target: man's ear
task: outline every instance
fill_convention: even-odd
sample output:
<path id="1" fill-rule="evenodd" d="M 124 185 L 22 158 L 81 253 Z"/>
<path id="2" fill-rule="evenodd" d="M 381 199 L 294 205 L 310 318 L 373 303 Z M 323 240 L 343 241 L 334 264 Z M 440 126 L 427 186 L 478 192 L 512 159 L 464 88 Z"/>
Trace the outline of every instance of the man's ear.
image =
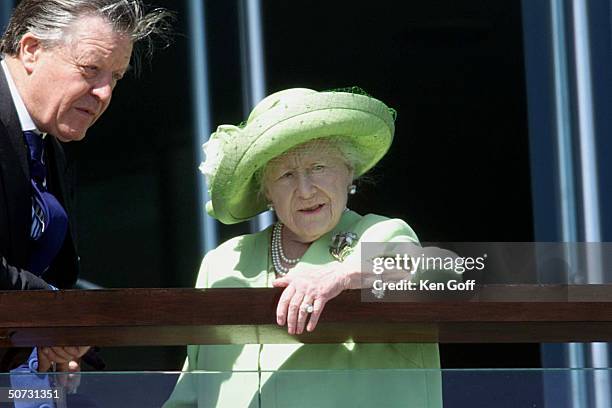
<path id="1" fill-rule="evenodd" d="M 29 32 L 23 35 L 19 43 L 19 49 L 18 58 L 21 62 L 28 74 L 31 74 L 35 67 L 37 61 L 38 61 L 42 48 L 40 40 L 33 35 L 33 34 Z"/>

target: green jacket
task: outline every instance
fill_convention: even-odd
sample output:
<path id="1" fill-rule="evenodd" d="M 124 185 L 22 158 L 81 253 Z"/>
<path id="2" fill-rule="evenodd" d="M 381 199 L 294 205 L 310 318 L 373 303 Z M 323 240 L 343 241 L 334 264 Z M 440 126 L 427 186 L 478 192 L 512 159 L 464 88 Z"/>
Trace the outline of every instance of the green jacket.
<path id="1" fill-rule="evenodd" d="M 183 371 L 204 371 L 208 373 L 182 375 L 164 408 L 193 407 L 313 407 L 364 406 L 438 408 L 442 406 L 438 348 L 436 344 L 399 343 L 379 344 L 344 343 L 340 344 L 269 344 L 188 346 L 188 355 Z M 269 252 L 271 228 L 260 232 L 231 239 L 206 255 L 202 263 L 196 286 L 202 288 L 255 287 L 271 287 L 275 275 L 270 265 Z M 418 240 L 412 229 L 403 221 L 370 214 L 363 216 L 351 211 L 346 211 L 336 228 L 313 243 L 293 270 L 337 262 L 329 253 L 331 238 L 335 233 L 351 231 L 357 234 L 360 242 L 414 242 Z M 360 265 L 360 248 L 359 243 L 344 261 Z"/>

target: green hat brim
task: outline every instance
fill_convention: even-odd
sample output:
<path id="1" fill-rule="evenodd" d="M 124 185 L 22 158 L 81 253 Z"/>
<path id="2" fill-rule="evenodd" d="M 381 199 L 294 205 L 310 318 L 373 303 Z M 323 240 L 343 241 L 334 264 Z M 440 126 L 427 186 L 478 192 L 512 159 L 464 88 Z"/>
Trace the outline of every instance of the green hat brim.
<path id="1" fill-rule="evenodd" d="M 225 142 L 223 157 L 210 187 L 211 200 L 207 204 L 207 213 L 226 224 L 231 224 L 245 221 L 266 210 L 267 203 L 260 193 L 260 187 L 254 176 L 257 171 L 271 160 L 294 147 L 312 140 L 333 136 L 347 137 L 361 153 L 364 159 L 360 167 L 354 169 L 355 177 L 362 175 L 377 163 L 387 152 L 392 142 L 394 131 L 394 119 L 388 107 L 376 99 L 363 95 L 341 92 L 310 92 L 285 101 L 281 99 L 269 109 L 250 120 L 243 130 Z"/>

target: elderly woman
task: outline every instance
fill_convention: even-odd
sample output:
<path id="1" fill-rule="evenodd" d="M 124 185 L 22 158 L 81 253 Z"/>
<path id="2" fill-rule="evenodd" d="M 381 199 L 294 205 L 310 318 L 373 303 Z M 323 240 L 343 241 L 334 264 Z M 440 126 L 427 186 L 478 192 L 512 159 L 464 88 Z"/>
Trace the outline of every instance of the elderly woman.
<path id="1" fill-rule="evenodd" d="M 264 231 L 231 239 L 205 255 L 196 285 L 201 288 L 242 287 L 284 287 L 277 309 L 277 324 L 286 325 L 290 335 L 314 330 L 327 302 L 345 290 L 360 288 L 360 242 L 415 242 L 418 237 L 404 221 L 370 214 L 363 216 L 347 209 L 348 195 L 355 193 L 355 180 L 375 165 L 390 148 L 394 132 L 394 114 L 381 102 L 365 95 L 343 92 L 318 92 L 306 89 L 290 89 L 268 96 L 256 106 L 244 127 L 220 126 L 204 147 L 207 158 L 201 169 L 207 177 L 211 200 L 207 205 L 208 213 L 222 222 L 229 224 L 247 220 L 268 208 L 275 210 L 279 222 Z M 183 375 L 165 407 L 297 407 L 380 406 L 441 407 L 440 375 L 434 370 L 365 372 L 361 369 L 439 368 L 437 344 L 272 344 L 189 346 L 185 371 L 202 370 L 222 373 Z M 353 237 L 353 248 L 339 253 L 329 247 L 338 235 Z"/>

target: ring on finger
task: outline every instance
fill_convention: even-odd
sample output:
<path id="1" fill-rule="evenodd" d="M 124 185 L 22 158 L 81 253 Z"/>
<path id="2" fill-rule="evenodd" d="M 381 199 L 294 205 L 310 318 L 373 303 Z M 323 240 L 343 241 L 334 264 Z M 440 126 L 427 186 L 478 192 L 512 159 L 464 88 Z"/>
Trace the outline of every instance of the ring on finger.
<path id="1" fill-rule="evenodd" d="M 314 307 L 312 304 L 308 303 L 303 303 L 302 306 L 302 310 L 307 313 L 309 314 L 313 312 L 314 311 Z"/>

